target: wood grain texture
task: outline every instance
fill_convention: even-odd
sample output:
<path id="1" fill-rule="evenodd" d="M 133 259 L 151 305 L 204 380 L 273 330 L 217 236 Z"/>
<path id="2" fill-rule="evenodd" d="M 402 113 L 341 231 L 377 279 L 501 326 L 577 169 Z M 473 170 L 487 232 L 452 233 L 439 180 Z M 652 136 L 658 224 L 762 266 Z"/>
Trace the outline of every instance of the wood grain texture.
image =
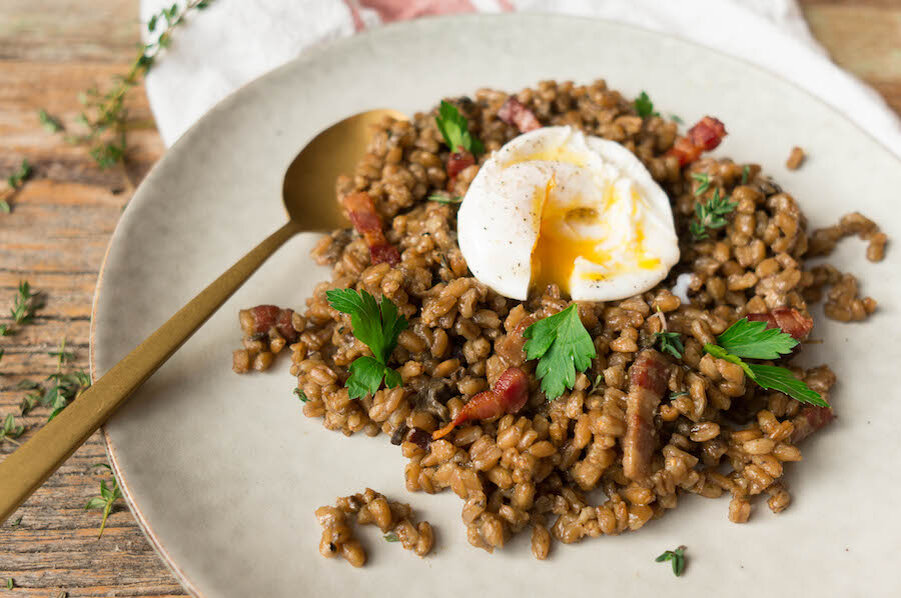
<path id="1" fill-rule="evenodd" d="M 131 191 L 123 171 L 99 171 L 84 148 L 69 145 L 42 129 L 35 112 L 42 107 L 71 124 L 80 110 L 77 92 L 105 82 L 128 67 L 138 39 L 137 4 L 134 0 L 1 0 L 0 5 L 0 174 L 5 178 L 25 156 L 34 166 L 34 178 L 12 199 L 13 214 L 0 216 L 0 316 L 5 315 L 20 280 L 27 280 L 48 297 L 35 322 L 12 337 L 0 338 L 5 354 L 0 364 L 0 417 L 16 412 L 23 393 L 14 389 L 22 379 L 40 379 L 56 370 L 55 360 L 49 355 L 63 336 L 77 355 L 72 367 L 86 370 L 90 312 L 94 286 L 106 245 Z M 11 519 L 22 523 L 0 527 L 0 596 L 55 597 L 62 591 L 69 596 L 179 596 L 185 594 L 145 540 L 130 513 L 121 506 L 111 517 L 103 538 L 97 539 L 100 513 L 81 508 L 97 491 L 105 470 L 91 468 L 106 458 L 100 435 L 95 435 Z M 812 29 L 838 63 L 870 82 L 901 113 L 901 3 L 897 0 L 801 0 Z M 138 182 L 164 151 L 154 128 L 146 124 L 129 135 L 129 179 Z M 142 89 L 133 92 L 129 112 L 136 122 L 152 122 Z M 21 420 L 30 427 L 38 427 L 48 416 L 44 408 Z M 14 448 L 8 442 L 0 445 L 0 459 Z M 11 592 L 2 589 L 10 576 L 16 584 Z"/>

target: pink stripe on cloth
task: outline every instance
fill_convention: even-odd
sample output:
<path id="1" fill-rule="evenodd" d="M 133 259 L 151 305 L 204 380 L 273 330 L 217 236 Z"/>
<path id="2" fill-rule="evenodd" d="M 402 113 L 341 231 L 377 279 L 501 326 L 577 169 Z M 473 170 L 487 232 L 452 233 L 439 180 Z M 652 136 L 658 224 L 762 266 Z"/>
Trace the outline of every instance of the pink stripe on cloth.
<path id="1" fill-rule="evenodd" d="M 502 10 L 506 12 L 511 12 L 515 10 L 511 0 L 497 0 Z"/>
<path id="2" fill-rule="evenodd" d="M 365 24 L 359 12 L 359 8 L 356 0 L 344 0 L 344 2 L 349 11 L 350 11 L 356 33 L 365 29 Z"/>
<path id="3" fill-rule="evenodd" d="M 427 15 L 434 15 L 475 12 L 475 7 L 467 0 L 358 0 L 361 6 L 375 11 L 383 22 L 388 22 L 405 20 Z"/>

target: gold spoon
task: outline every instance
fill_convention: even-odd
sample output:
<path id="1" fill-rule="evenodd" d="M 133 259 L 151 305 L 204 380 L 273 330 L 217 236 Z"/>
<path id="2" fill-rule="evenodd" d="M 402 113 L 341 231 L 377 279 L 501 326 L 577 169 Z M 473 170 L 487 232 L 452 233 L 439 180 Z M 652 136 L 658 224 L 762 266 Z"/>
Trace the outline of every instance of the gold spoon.
<path id="1" fill-rule="evenodd" d="M 187 304 L 44 427 L 0 464 L 0 525 L 4 522 L 45 480 L 114 413 L 117 408 L 175 352 L 275 251 L 296 234 L 306 231 L 330 231 L 348 224 L 334 197 L 335 181 L 339 174 L 352 172 L 365 151 L 372 127 L 387 117 L 408 120 L 404 114 L 385 109 L 363 112 L 347 118 L 322 131 L 303 148 L 288 168 L 283 185 L 283 200 L 290 220 L 252 250 Z"/>

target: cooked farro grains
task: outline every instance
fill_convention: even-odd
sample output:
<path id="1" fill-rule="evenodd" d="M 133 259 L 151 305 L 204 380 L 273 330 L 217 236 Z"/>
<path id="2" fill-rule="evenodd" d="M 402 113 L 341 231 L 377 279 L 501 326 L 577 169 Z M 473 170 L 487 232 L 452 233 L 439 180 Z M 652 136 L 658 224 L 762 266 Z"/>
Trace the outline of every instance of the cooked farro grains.
<path id="1" fill-rule="evenodd" d="M 318 508 L 314 513 L 323 529 L 319 547 L 320 554 L 327 558 L 340 556 L 357 568 L 365 564 L 367 556 L 362 544 L 355 538 L 349 518 L 354 518 L 357 525 L 371 524 L 376 526 L 392 541 L 400 542 L 405 549 L 414 551 L 419 557 L 424 557 L 431 551 L 434 540 L 433 529 L 427 520 L 417 523 L 412 519 L 412 510 L 408 504 L 388 500 L 385 496 L 367 487 L 364 492 L 338 498 L 335 506 L 326 505 Z"/>
<path id="2" fill-rule="evenodd" d="M 797 170 L 804 163 L 806 156 L 804 150 L 796 145 L 792 149 L 786 163 L 786 167 L 790 170 Z"/>
<path id="3" fill-rule="evenodd" d="M 369 151 L 352 175 L 338 180 L 338 196 L 367 191 L 388 227 L 386 238 L 402 252 L 400 264 L 372 263 L 365 241 L 343 229 L 324 238 L 312 252 L 316 261 L 333 266 L 333 280 L 318 285 L 303 314 L 293 319 L 299 338 L 291 347 L 293 375 L 306 398 L 303 414 L 322 419 L 325 427 L 345 433 L 387 434 L 408 461 L 405 472 L 407 490 L 433 493 L 449 488 L 463 500 L 462 517 L 471 543 L 490 552 L 527 527 L 532 529 L 532 553 L 541 560 L 548 556 L 552 538 L 565 543 L 638 529 L 676 506 L 686 492 L 712 498 L 731 494 L 727 515 L 732 522 L 747 522 L 756 498 L 764 494 L 773 513 L 787 508 L 791 499 L 783 480 L 784 464 L 802 460 L 796 443 L 832 419 L 831 410 L 803 405 L 785 395 L 748 384 L 740 367 L 705 353 L 702 347 L 742 316 L 788 306 L 806 314 L 808 303 L 827 295 L 826 316 L 843 321 L 863 319 L 876 308 L 874 299 L 859 297 L 856 278 L 826 265 L 804 270 L 807 256 L 828 254 L 840 238 L 854 233 L 871 242 L 866 256 L 875 262 L 883 258 L 886 236 L 861 214 L 846 215 L 838 225 L 810 233 L 798 203 L 754 165 L 743 166 L 726 159 L 701 158 L 683 169 L 667 152 L 677 138 L 677 124 L 656 116 L 638 117 L 632 104 L 600 80 L 587 86 L 547 81 L 516 95 L 546 126 L 567 124 L 620 143 L 635 153 L 671 197 L 683 256 L 667 280 L 652 290 L 622 301 L 579 304 L 579 316 L 591 335 L 598 355 L 586 372 L 578 374 L 573 389 L 549 404 L 531 375 L 531 394 L 523 410 L 489 421 L 468 422 L 440 440 L 431 441 L 431 433 L 457 415 L 470 398 L 493 385 L 502 372 L 516 365 L 532 375 L 535 363 L 524 360 L 522 332 L 526 326 L 569 305 L 553 284 L 524 302 L 506 300 L 470 276 L 456 242 L 455 205 L 426 200 L 435 193 L 461 197 L 480 166 L 467 166 L 449 184 L 444 167 L 449 155 L 430 113 L 416 114 L 410 122 L 386 121 L 376 130 Z M 326 290 L 349 287 L 390 298 L 409 321 L 388 363 L 399 371 L 404 385 L 353 401 L 344 387 L 350 363 L 368 351 L 353 335 L 349 318 L 328 306 Z M 651 347 L 662 331 L 681 335 L 681 359 L 670 353 L 663 400 L 654 411 L 649 475 L 636 481 L 624 474 L 623 447 L 627 436 L 631 366 L 642 350 Z M 508 94 L 485 89 L 454 101 L 489 154 L 519 133 L 496 116 Z M 735 206 L 724 227 L 709 231 L 709 238 L 695 242 L 688 231 L 697 204 L 717 194 L 729 195 Z M 790 367 L 825 399 L 836 378 L 826 365 L 806 370 Z M 677 274 L 691 273 L 690 304 L 683 304 L 668 288 Z M 594 505 L 585 493 L 600 489 L 606 498 Z"/>

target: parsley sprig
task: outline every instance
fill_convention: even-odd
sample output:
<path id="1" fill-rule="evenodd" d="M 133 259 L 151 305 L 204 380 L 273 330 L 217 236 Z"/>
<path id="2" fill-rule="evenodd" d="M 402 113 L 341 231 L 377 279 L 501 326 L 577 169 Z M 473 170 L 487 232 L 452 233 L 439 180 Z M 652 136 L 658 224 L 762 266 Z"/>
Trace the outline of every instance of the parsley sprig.
<path id="1" fill-rule="evenodd" d="M 442 99 L 435 121 L 438 128 L 452 152 L 457 152 L 461 148 L 475 155 L 484 153 L 484 147 L 481 141 L 476 138 L 469 132 L 467 120 L 454 105 Z"/>
<path id="2" fill-rule="evenodd" d="M 562 311 L 537 321 L 528 327 L 522 334 L 527 340 L 524 346 L 528 360 L 539 359 L 536 374 L 541 381 L 541 387 L 549 400 L 553 400 L 563 394 L 564 390 L 573 388 L 577 371 L 585 371 L 590 365 L 591 359 L 596 357 L 596 351 L 591 338 L 580 319 L 577 305 L 574 303 Z"/>
<path id="3" fill-rule="evenodd" d="M 21 188 L 23 184 L 32 174 L 32 168 L 27 159 L 23 159 L 16 171 L 7 177 L 7 189 L 0 193 L 0 212 L 7 213 L 11 213 L 11 208 L 8 200 Z"/>
<path id="4" fill-rule="evenodd" d="M 713 356 L 739 365 L 748 377 L 762 388 L 779 391 L 803 403 L 824 407 L 830 406 L 819 394 L 811 389 L 787 368 L 763 364 L 747 363 L 743 359 L 762 359 L 773 360 L 789 353 L 799 342 L 779 328 L 767 329 L 765 322 L 751 321 L 744 317 L 717 337 L 718 344 L 704 344 L 705 351 Z"/>
<path id="5" fill-rule="evenodd" d="M 675 576 L 680 577 L 685 569 L 685 559 L 684 552 L 687 548 L 683 545 L 678 547 L 674 550 L 667 550 L 656 558 L 655 562 L 661 562 L 670 561 L 672 565 L 672 569 Z"/>
<path id="6" fill-rule="evenodd" d="M 654 111 L 654 105 L 646 91 L 641 91 L 640 95 L 634 100 L 634 105 L 638 116 L 645 118 L 649 116 L 659 116 L 659 112 Z"/>
<path id="7" fill-rule="evenodd" d="M 397 306 L 384 295 L 377 305 L 375 298 L 365 290 L 358 292 L 352 289 L 334 289 L 326 292 L 329 304 L 338 311 L 350 315 L 354 336 L 369 347 L 374 356 L 359 356 L 350 366 L 351 377 L 346 381 L 350 398 L 361 398 L 374 393 L 380 388 L 383 380 L 388 389 L 399 386 L 402 382 L 400 374 L 395 370 L 387 366 L 387 361 L 396 345 L 399 333 L 408 327 L 408 321 L 398 313 Z"/>
<path id="8" fill-rule="evenodd" d="M 662 352 L 668 353 L 677 359 L 681 359 L 684 346 L 679 333 L 675 332 L 665 332 L 654 332 L 654 338 L 655 344 L 657 344 Z"/>
<path id="9" fill-rule="evenodd" d="M 733 211 L 738 203 L 731 201 L 728 195 L 720 195 L 719 189 L 715 189 L 712 197 L 704 203 L 698 200 L 695 204 L 695 215 L 690 224 L 690 231 L 695 240 L 703 240 L 709 238 L 709 231 L 724 227 L 728 223 L 725 216 Z"/>
<path id="10" fill-rule="evenodd" d="M 15 327 L 31 323 L 36 311 L 43 306 L 43 298 L 41 294 L 36 292 L 32 292 L 30 285 L 26 280 L 19 283 L 14 303 L 10 311 L 11 324 L 0 324 L 0 336 L 10 336 L 15 334 Z"/>
<path id="11" fill-rule="evenodd" d="M 117 480 L 113 474 L 112 482 L 112 486 L 108 488 L 106 480 L 101 480 L 100 485 L 100 495 L 92 498 L 84 505 L 84 510 L 98 509 L 102 509 L 102 520 L 98 538 L 102 537 L 109 516 L 113 508 L 115 501 L 123 497 Z M 93 466 L 105 468 L 111 472 L 111 467 L 107 464 L 103 463 L 99 463 Z"/>

